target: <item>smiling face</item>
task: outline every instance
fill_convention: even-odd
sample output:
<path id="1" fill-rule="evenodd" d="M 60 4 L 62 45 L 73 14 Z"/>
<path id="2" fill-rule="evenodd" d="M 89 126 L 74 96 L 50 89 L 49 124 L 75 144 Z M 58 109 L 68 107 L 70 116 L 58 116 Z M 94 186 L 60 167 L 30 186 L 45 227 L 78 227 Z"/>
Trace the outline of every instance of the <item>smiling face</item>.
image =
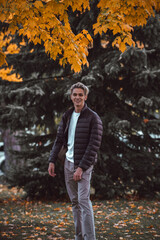
<path id="1" fill-rule="evenodd" d="M 87 95 L 85 95 L 84 90 L 80 88 L 74 88 L 71 94 L 71 99 L 74 105 L 74 107 L 76 112 L 80 112 L 84 106 L 85 102 L 87 99 Z"/>

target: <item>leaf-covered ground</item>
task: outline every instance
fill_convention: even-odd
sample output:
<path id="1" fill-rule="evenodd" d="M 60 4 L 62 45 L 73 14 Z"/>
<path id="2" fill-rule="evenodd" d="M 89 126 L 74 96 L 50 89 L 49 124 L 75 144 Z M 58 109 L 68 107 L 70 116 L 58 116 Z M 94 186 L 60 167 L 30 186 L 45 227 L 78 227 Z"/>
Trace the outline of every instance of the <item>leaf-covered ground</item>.
<path id="1" fill-rule="evenodd" d="M 44 239 L 42 240 L 53 239 L 51 240 L 64 239 L 69 240 L 74 239 L 74 230 L 72 212 L 70 203 L 62 202 L 45 202 L 37 201 L 37 202 L 22 200 L 21 196 L 22 192 L 18 192 L 16 188 L 9 189 L 4 185 L 0 184 L 0 210 L 1 208 L 0 217 L 0 240 L 6 240 L 10 239 L 17 240 L 30 239 L 39 240 Z M 123 240 L 142 239 L 147 240 L 156 239 L 160 239 L 160 201 L 156 200 L 139 200 L 135 201 L 131 200 L 113 200 L 107 201 L 93 201 L 93 205 L 95 216 L 95 221 L 97 240 L 103 239 L 119 239 Z"/>

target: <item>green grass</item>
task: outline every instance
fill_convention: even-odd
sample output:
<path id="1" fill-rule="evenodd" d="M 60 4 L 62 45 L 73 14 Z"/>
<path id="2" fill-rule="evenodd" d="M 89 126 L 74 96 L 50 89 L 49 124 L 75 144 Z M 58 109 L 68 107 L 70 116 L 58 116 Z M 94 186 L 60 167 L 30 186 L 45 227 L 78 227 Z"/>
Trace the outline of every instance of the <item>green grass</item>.
<path id="1" fill-rule="evenodd" d="M 71 204 L 67 202 L 51 202 L 32 201 L 22 200 L 21 196 L 24 195 L 22 191 L 18 192 L 16 188 L 9 189 L 5 186 L 1 184 L 0 187 L 0 206 L 1 210 L 0 217 L 0 240 L 6 240 L 10 239 L 17 240 L 29 239 L 44 240 L 51 239 L 55 240 L 60 239 L 64 239 L 69 240 L 74 239 L 74 226 L 71 207 Z M 160 239 L 160 201 L 156 200 L 115 200 L 107 201 L 93 201 L 93 207 L 94 211 L 97 240 L 103 239 L 130 239 L 128 240 L 137 239 L 151 240 L 154 239 Z"/>

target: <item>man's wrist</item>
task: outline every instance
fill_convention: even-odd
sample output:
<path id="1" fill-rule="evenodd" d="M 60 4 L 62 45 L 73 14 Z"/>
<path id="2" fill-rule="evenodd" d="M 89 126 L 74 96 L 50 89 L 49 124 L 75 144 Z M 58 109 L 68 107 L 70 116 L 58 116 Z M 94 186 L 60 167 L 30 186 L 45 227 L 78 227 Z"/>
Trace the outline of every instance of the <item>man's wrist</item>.
<path id="1" fill-rule="evenodd" d="M 52 162 L 49 162 L 50 165 L 56 165 Z"/>
<path id="2" fill-rule="evenodd" d="M 78 167 L 79 170 L 83 172 L 83 169 L 80 167 Z"/>

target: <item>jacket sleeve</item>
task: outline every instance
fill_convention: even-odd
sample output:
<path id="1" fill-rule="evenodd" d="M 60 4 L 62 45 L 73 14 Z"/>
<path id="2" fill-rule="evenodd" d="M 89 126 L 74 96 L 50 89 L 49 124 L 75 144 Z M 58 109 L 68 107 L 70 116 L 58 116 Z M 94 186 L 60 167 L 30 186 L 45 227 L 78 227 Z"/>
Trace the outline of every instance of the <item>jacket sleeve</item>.
<path id="1" fill-rule="evenodd" d="M 100 147 L 102 138 L 103 130 L 102 122 L 99 116 L 97 115 L 96 114 L 92 120 L 91 125 L 91 126 L 89 142 L 85 152 L 82 159 L 79 164 L 79 168 L 80 166 L 84 171 L 88 169 L 93 163 L 94 165 L 95 160 L 97 156 L 97 153 Z"/>
<path id="2" fill-rule="evenodd" d="M 56 138 L 53 145 L 52 149 L 50 153 L 49 160 L 49 162 L 55 163 L 57 159 L 58 155 L 59 152 L 64 142 L 64 129 L 65 125 L 64 127 L 65 123 L 64 116 L 63 114 L 61 121 L 57 130 L 57 133 Z"/>

